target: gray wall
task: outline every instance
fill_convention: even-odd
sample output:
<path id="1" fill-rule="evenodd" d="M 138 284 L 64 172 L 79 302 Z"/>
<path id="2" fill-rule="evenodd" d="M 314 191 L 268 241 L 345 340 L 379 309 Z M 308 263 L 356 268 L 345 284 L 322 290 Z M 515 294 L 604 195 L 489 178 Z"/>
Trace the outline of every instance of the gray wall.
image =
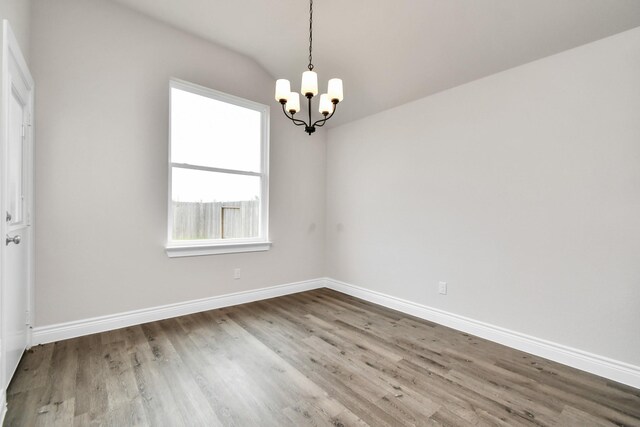
<path id="1" fill-rule="evenodd" d="M 9 21 L 18 43 L 27 63 L 29 63 L 30 53 L 30 16 L 31 0 L 0 0 L 0 22 L 5 19 Z"/>
<path id="2" fill-rule="evenodd" d="M 640 28 L 479 80 L 331 130 L 327 140 L 327 275 L 333 278 L 436 308 L 640 366 L 640 98 Z M 445 296 L 437 294 L 438 281 L 448 281 L 449 293 Z"/>
<path id="3" fill-rule="evenodd" d="M 37 138 L 36 179 L 37 232 L 36 325 L 45 325 L 325 276 L 630 363 L 640 365 L 640 203 L 640 28 L 526 65 L 328 131 L 326 160 L 323 131 L 309 138 L 282 118 L 272 100 L 273 78 L 247 58 L 165 26 L 105 0 L 33 0 L 30 65 L 37 84 L 36 119 Z M 270 252 L 172 259 L 165 256 L 166 214 L 168 80 L 172 76 L 271 105 L 271 235 L 274 245 Z M 437 282 L 449 282 L 449 295 L 437 295 Z M 242 268 L 242 280 L 231 279 L 235 267 Z M 325 177 L 326 181 L 326 252 L 325 247 Z"/>
<path id="4" fill-rule="evenodd" d="M 321 277 L 323 273 L 325 147 L 321 132 L 312 139 L 279 117 L 279 107 L 272 99 L 274 79 L 255 63 L 238 54 L 173 29 L 113 3 L 101 0 L 34 0 L 32 7 L 32 70 L 36 83 L 36 204 L 37 208 L 36 229 L 36 325 L 46 325 Z M 272 106 L 271 149 L 270 232 L 274 246 L 267 252 L 169 259 L 164 252 L 167 224 L 167 131 L 169 78 L 175 77 Z M 242 268 L 242 279 L 233 281 L 233 268 Z"/>

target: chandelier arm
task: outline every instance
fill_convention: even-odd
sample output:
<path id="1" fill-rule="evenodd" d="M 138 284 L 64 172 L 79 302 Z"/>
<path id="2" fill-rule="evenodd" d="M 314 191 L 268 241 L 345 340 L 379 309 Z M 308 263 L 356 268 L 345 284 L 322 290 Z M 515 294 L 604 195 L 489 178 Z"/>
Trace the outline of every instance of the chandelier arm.
<path id="1" fill-rule="evenodd" d="M 293 116 L 290 116 L 285 114 L 287 118 L 288 118 L 297 126 L 304 126 L 308 125 L 303 121 L 298 119 L 293 118 Z"/>
<path id="2" fill-rule="evenodd" d="M 298 119 L 294 119 L 293 116 L 286 116 L 297 126 L 307 126 L 306 122 L 303 121 Z"/>
<path id="3" fill-rule="evenodd" d="M 332 113 L 326 117 L 322 119 L 320 119 L 313 124 L 312 127 L 321 127 L 333 116 L 335 112 L 337 107 L 337 102 L 334 106 Z"/>
<path id="4" fill-rule="evenodd" d="M 302 120 L 294 118 L 293 115 L 289 115 L 286 110 L 285 105 L 286 104 L 281 104 L 282 106 L 283 112 L 286 117 L 292 121 L 297 126 L 308 126 L 307 123 Z"/>

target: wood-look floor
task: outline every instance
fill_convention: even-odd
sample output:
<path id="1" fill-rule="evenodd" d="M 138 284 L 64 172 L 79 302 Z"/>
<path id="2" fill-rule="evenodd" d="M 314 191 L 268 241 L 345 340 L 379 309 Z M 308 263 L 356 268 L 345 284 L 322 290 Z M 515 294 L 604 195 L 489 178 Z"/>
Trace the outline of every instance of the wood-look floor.
<path id="1" fill-rule="evenodd" d="M 260 302 L 211 311 L 35 347 L 24 356 L 8 392 L 8 410 L 5 426 L 57 425 L 162 426 L 326 426 L 477 425 L 640 426 L 640 390 L 632 388 L 350 297 L 333 291 L 322 289 Z"/>

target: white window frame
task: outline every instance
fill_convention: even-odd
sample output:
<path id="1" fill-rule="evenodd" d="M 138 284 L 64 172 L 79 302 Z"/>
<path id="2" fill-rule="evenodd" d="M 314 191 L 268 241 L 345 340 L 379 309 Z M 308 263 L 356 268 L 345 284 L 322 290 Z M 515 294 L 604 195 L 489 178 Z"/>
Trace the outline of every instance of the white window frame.
<path id="1" fill-rule="evenodd" d="M 169 88 L 168 183 L 168 212 L 166 252 L 169 257 L 177 257 L 210 255 L 230 253 L 265 251 L 270 249 L 271 243 L 268 238 L 269 184 L 269 139 L 270 107 L 266 105 L 228 94 L 178 79 L 171 78 Z M 171 106 L 171 92 L 174 88 L 223 102 L 257 111 L 261 114 L 261 172 L 253 172 L 179 163 L 173 163 L 171 157 Z M 172 240 L 173 218 L 172 189 L 172 175 L 173 167 L 179 167 L 187 169 L 226 173 L 261 177 L 261 196 L 259 236 L 254 238 L 221 239 L 180 241 Z"/>

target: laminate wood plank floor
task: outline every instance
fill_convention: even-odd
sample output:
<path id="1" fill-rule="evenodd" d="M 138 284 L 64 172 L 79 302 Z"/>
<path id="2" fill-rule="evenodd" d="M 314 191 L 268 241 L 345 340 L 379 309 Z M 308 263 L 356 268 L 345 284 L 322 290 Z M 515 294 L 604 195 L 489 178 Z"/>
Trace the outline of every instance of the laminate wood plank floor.
<path id="1" fill-rule="evenodd" d="M 318 290 L 161 321 L 35 347 L 26 353 L 8 390 L 7 426 L 404 426 L 526 425 L 549 426 L 640 426 L 640 394 L 639 390 L 326 289 Z"/>

